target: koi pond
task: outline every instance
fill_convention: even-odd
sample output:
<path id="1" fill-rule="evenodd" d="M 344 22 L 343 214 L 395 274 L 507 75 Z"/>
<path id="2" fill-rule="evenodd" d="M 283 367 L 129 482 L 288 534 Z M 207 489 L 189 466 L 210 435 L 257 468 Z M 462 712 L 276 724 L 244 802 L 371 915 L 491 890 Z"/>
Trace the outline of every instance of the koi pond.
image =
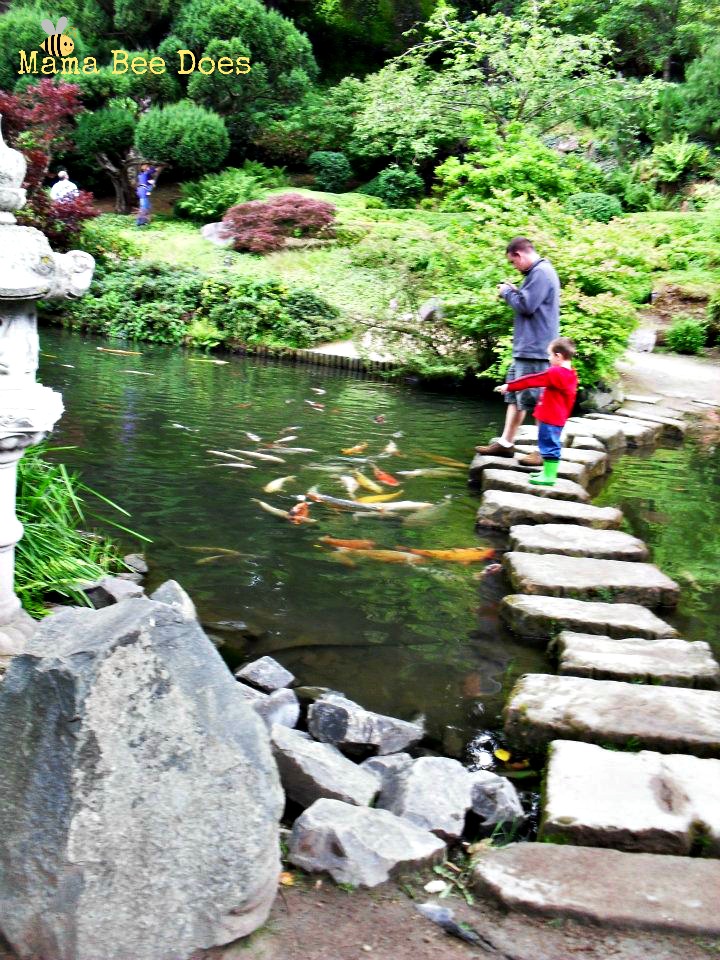
<path id="1" fill-rule="evenodd" d="M 66 409 L 52 444 L 72 447 L 50 455 L 81 471 L 86 483 L 125 507 L 132 518 L 118 518 L 153 541 L 147 545 L 115 533 L 127 551 L 143 550 L 150 565 L 148 591 L 169 577 L 178 580 L 194 599 L 201 621 L 231 667 L 269 653 L 295 674 L 299 684 L 333 687 L 369 708 L 407 719 L 424 714 L 431 739 L 457 757 L 478 730 L 497 727 L 506 691 L 518 674 L 548 668 L 542 651 L 515 640 L 498 625 L 497 604 L 507 587 L 490 554 L 467 564 L 430 556 L 408 563 L 388 563 L 385 554 L 352 554 L 320 539 L 373 540 L 373 550 L 473 548 L 489 552 L 503 542 L 473 532 L 477 496 L 468 490 L 465 471 L 442 460 L 468 464 L 474 444 L 496 434 L 505 409 L 500 402 L 418 389 L 404 383 L 365 379 L 348 372 L 231 357 L 219 365 L 203 354 L 143 344 L 127 355 L 101 351 L 128 346 L 46 328 L 42 332 L 41 381 L 63 392 Z M 717 454 L 690 446 L 689 452 L 660 450 L 651 460 L 622 457 L 602 498 L 626 509 L 633 531 L 661 549 L 660 563 L 673 575 L 678 564 L 665 565 L 674 543 L 681 546 L 688 581 L 693 585 L 683 627 L 692 639 L 707 638 L 720 618 L 716 591 L 706 592 L 702 577 L 710 556 L 700 532 L 685 538 L 692 509 L 702 510 L 703 527 L 715 537 L 720 517 Z M 400 492 L 398 499 L 434 503 L 434 508 L 379 518 L 311 502 L 309 516 L 318 523 L 296 525 L 265 511 L 257 501 L 288 511 L 313 486 L 323 495 L 348 499 L 342 476 L 374 478 L 374 467 L 400 480 L 400 489 L 381 484 L 382 496 Z M 661 482 L 669 455 L 682 464 L 683 478 L 673 485 Z M 264 486 L 289 476 L 279 491 L 263 492 Z M 679 528 L 671 501 L 683 503 Z M 360 487 L 357 497 L 378 495 Z M 278 458 L 282 461 L 257 459 L 252 453 Z M 661 468 L 646 471 L 656 457 Z"/>

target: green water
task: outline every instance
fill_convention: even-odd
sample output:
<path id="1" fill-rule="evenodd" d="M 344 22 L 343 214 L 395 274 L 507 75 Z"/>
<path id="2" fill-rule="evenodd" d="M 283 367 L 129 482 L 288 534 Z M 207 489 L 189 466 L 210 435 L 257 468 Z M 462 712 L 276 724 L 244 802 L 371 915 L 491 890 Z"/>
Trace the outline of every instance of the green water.
<path id="1" fill-rule="evenodd" d="M 131 511 L 130 525 L 153 539 L 145 551 L 150 567 L 149 590 L 167 578 L 177 579 L 193 597 L 202 620 L 231 666 L 270 653 L 295 674 L 299 683 L 335 687 L 369 708 L 408 718 L 424 713 L 431 736 L 454 753 L 480 728 L 497 726 L 504 690 L 517 673 L 546 668 L 541 654 L 504 634 L 498 625 L 497 606 L 506 586 L 501 575 L 483 574 L 484 564 L 424 563 L 414 568 L 364 560 L 345 567 L 317 541 L 320 536 L 375 539 L 379 548 L 401 546 L 437 548 L 499 545 L 473 532 L 477 497 L 468 492 L 465 469 L 446 477 L 421 477 L 404 480 L 402 498 L 438 503 L 424 521 L 359 519 L 314 504 L 315 526 L 293 526 L 263 512 L 250 498 L 257 497 L 287 510 L 312 484 L 331 496 L 347 496 L 336 477 L 355 467 L 371 470 L 360 458 L 343 457 L 340 450 L 367 441 L 368 452 L 386 472 L 439 467 L 424 454 L 431 453 L 469 462 L 473 445 L 497 431 L 503 405 L 459 395 L 420 391 L 407 385 L 362 379 L 352 374 L 234 358 L 221 367 L 203 361 L 203 354 L 141 344 L 141 357 L 101 353 L 96 347 L 124 345 L 43 329 L 40 380 L 63 392 L 66 411 L 52 441 L 76 447 L 54 455 L 81 472 L 87 482 Z M 287 462 L 245 470 L 215 465 L 223 460 L 207 450 L 257 449 L 244 430 L 271 440 L 292 425 L 298 438 L 289 445 L 313 448 L 312 453 L 282 455 Z M 265 495 L 261 488 L 273 478 L 295 474 L 283 493 Z M 243 621 L 245 632 L 216 628 L 217 621 Z M 391 439 L 401 455 L 379 456 Z M 320 412 L 305 400 L 325 404 Z"/>
<path id="2" fill-rule="evenodd" d="M 650 455 L 623 456 L 614 465 L 613 472 L 595 503 L 616 506 L 623 510 L 628 530 L 650 545 L 653 562 L 681 584 L 681 602 L 674 616 L 669 617 L 683 637 L 692 640 L 704 640 L 713 645 L 716 655 L 720 656 L 720 480 L 720 436 L 705 435 L 687 438 L 682 445 L 672 448 L 659 448 Z"/>

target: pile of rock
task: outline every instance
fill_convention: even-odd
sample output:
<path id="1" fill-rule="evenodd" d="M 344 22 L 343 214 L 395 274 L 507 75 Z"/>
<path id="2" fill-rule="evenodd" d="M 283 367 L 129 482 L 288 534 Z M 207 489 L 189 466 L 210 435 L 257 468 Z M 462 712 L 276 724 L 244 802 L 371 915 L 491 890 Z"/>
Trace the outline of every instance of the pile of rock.
<path id="1" fill-rule="evenodd" d="M 486 771 L 471 772 L 454 759 L 440 756 L 413 756 L 407 751 L 419 746 L 425 735 L 423 723 L 406 721 L 372 712 L 334 691 L 310 691 L 304 730 L 295 729 L 302 711 L 299 697 L 289 688 L 295 677 L 267 655 L 236 672 L 244 696 L 269 726 L 272 747 L 290 810 L 302 807 L 290 835 L 289 860 L 308 871 L 326 871 L 337 881 L 371 888 L 392 876 L 444 859 L 447 843 L 460 840 L 468 827 L 489 832 L 500 823 L 524 819 L 524 813 L 515 788 L 508 779 Z"/>

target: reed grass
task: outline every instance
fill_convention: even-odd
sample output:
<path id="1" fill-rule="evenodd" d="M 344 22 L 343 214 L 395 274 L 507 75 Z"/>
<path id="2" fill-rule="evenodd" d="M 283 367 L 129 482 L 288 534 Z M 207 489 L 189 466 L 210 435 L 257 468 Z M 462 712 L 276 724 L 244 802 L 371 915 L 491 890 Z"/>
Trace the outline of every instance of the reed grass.
<path id="1" fill-rule="evenodd" d="M 105 507 L 129 517 L 127 511 L 83 483 L 78 474 L 69 472 L 62 463 L 52 463 L 45 458 L 47 453 L 69 448 L 54 448 L 41 445 L 27 450 L 18 464 L 17 515 L 24 527 L 24 534 L 16 548 L 15 589 L 24 607 L 32 616 L 41 617 L 48 612 L 46 604 L 53 594 L 65 601 L 81 605 L 89 605 L 89 601 L 81 589 L 82 585 L 124 568 L 119 546 L 108 537 L 85 528 L 100 520 L 143 540 L 148 540 L 113 519 L 99 515 L 98 510 Z"/>

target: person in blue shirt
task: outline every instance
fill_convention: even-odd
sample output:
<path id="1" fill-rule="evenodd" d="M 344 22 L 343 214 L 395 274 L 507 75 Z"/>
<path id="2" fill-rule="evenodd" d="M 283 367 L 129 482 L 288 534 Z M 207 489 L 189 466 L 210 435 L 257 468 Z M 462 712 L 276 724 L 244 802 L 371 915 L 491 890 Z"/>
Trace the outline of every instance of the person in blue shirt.
<path id="1" fill-rule="evenodd" d="M 136 190 L 139 202 L 139 208 L 136 220 L 136 226 L 140 227 L 148 224 L 150 220 L 150 195 L 155 185 L 155 180 L 156 168 L 148 163 L 143 163 L 138 174 Z"/>

